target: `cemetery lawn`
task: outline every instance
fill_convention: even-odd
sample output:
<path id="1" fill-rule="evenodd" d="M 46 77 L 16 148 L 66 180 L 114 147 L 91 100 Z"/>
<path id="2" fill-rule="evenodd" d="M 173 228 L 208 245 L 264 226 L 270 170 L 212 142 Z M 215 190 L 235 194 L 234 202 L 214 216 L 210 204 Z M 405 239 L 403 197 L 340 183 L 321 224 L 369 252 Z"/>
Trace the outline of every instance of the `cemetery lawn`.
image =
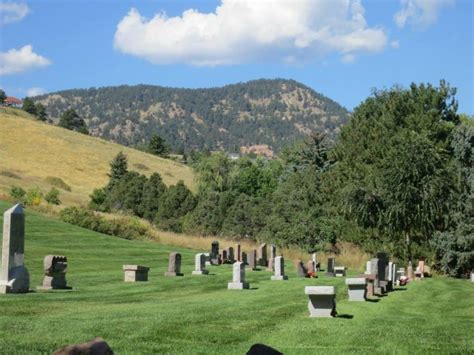
<path id="1" fill-rule="evenodd" d="M 343 278 L 300 279 L 296 277 L 294 267 L 287 261 L 288 281 L 270 281 L 270 271 L 247 271 L 247 278 L 252 289 L 243 291 L 227 290 L 227 283 L 231 278 L 231 265 L 210 267 L 211 276 L 191 276 L 196 251 L 148 242 L 124 240 L 96 233 L 27 211 L 26 220 L 26 264 L 31 276 L 30 288 L 34 290 L 42 282 L 42 259 L 47 254 L 65 255 L 69 258 L 68 283 L 73 287 L 73 291 L 40 292 L 18 295 L 0 295 L 0 354 L 35 353 L 48 353 L 67 344 L 82 342 L 101 335 L 117 354 L 185 353 L 200 354 L 244 354 L 252 344 L 260 342 L 271 346 L 287 354 L 342 353 L 474 353 L 474 282 L 437 277 L 413 283 L 392 293 L 376 302 L 354 303 L 347 300 L 347 291 Z M 308 317 L 307 300 L 303 287 L 308 285 L 337 285 L 337 319 L 312 319 Z M 136 264 L 151 266 L 148 283 L 123 283 L 122 264 Z M 169 251 L 182 252 L 184 277 L 167 278 L 162 275 L 166 271 Z M 9 205 L 0 201 L 1 217 Z"/>

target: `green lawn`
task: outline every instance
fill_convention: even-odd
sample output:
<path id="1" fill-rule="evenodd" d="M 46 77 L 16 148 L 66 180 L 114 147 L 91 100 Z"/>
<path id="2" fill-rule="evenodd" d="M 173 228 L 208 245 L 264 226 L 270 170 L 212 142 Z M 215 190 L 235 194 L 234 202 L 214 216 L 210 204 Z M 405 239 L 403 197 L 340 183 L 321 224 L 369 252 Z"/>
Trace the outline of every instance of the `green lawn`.
<path id="1" fill-rule="evenodd" d="M 49 353 L 66 344 L 86 341 L 96 336 L 102 336 L 118 354 L 161 353 L 244 354 L 253 343 L 261 342 L 288 354 L 342 353 L 472 353 L 474 349 L 474 283 L 464 280 L 454 280 L 440 277 L 412 283 L 407 288 L 393 292 L 376 302 L 349 303 L 343 279 L 321 277 L 317 279 L 301 279 L 296 277 L 294 269 L 288 261 L 287 273 L 291 278 L 285 282 L 270 281 L 271 274 L 266 271 L 246 272 L 252 289 L 243 291 L 227 290 L 227 283 L 231 278 L 231 265 L 210 268 L 211 276 L 191 276 L 196 251 L 143 242 L 123 240 L 96 233 L 28 212 L 26 231 L 26 265 L 30 272 L 32 290 L 42 282 L 42 258 L 48 254 L 66 255 L 69 260 L 68 282 L 74 290 L 50 293 L 36 292 L 20 295 L 0 295 L 0 354 L 29 353 Z M 303 287 L 308 285 L 338 285 L 337 308 L 339 314 L 353 316 L 331 319 L 312 319 L 308 317 L 307 300 Z M 148 283 L 123 283 L 122 265 L 134 263 L 151 267 Z M 184 278 L 167 278 L 163 276 L 168 264 L 168 253 L 173 250 L 182 252 Z M 0 201 L 1 214 L 9 206 Z"/>

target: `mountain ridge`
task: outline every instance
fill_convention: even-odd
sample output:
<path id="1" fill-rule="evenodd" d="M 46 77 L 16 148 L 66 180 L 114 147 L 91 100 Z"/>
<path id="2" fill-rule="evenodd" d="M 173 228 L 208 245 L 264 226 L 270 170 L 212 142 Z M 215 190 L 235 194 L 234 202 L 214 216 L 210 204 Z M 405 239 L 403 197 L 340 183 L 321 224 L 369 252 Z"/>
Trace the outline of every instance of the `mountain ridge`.
<path id="1" fill-rule="evenodd" d="M 270 152 L 277 151 L 293 141 L 318 130 L 333 139 L 341 127 L 348 120 L 350 114 L 345 108 L 333 100 L 294 80 L 282 79 L 260 79 L 217 87 L 197 89 L 176 88 L 144 84 L 112 86 L 96 88 L 64 90 L 34 97 L 33 100 L 44 104 L 51 119 L 56 122 L 63 111 L 72 106 L 86 121 L 92 135 L 108 139 L 126 145 L 144 144 L 154 132 L 161 135 L 174 150 L 189 151 L 195 149 L 223 150 L 229 152 L 251 152 L 253 147 L 267 147 Z"/>

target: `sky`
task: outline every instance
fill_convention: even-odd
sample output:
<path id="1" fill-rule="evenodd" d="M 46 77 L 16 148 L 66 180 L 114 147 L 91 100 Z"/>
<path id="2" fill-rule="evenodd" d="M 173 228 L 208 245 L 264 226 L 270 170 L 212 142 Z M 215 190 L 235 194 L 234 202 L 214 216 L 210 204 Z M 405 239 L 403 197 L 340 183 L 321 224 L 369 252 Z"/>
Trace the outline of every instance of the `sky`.
<path id="1" fill-rule="evenodd" d="M 458 89 L 459 112 L 474 115 L 474 0 L 202 0 L 198 1 L 178 0 L 131 1 L 125 0 L 54 0 L 8 1 L 0 0 L 0 87 L 9 95 L 22 97 L 68 89 L 123 85 L 148 84 L 175 87 L 213 87 L 262 78 L 281 78 L 294 79 L 331 98 L 351 110 L 371 94 L 373 89 L 389 88 L 395 85 L 408 86 L 411 82 L 439 84 L 441 78 Z"/>

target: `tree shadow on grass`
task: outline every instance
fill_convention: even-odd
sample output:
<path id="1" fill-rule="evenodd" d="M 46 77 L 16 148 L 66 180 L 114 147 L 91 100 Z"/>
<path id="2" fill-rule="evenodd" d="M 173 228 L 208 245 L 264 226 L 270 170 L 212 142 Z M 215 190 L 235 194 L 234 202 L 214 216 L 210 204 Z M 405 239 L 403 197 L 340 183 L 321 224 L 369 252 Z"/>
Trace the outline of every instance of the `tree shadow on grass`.
<path id="1" fill-rule="evenodd" d="M 353 319 L 354 317 L 354 315 L 344 314 L 340 314 L 336 315 L 336 318 L 349 319 Z"/>
<path id="2" fill-rule="evenodd" d="M 257 290 L 260 288 L 256 287 L 250 287 L 249 290 Z"/>

